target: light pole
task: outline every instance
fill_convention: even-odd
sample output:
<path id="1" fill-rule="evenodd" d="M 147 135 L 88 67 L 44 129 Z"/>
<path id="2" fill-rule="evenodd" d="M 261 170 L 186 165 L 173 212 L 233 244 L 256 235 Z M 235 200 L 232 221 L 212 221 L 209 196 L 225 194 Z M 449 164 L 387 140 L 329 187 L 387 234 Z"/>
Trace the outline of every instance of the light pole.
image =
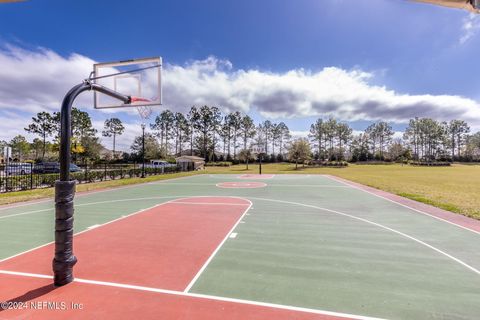
<path id="1" fill-rule="evenodd" d="M 142 171 L 141 178 L 145 178 L 145 124 L 143 123 L 141 124 L 142 132 Z"/>

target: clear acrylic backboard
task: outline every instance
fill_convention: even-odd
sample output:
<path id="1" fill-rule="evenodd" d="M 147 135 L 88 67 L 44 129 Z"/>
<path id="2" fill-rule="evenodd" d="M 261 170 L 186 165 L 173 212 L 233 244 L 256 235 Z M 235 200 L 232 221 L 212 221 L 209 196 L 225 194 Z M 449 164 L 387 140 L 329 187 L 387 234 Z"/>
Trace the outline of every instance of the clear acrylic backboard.
<path id="1" fill-rule="evenodd" d="M 94 83 L 101 85 L 121 94 L 132 97 L 131 104 L 126 104 L 100 92 L 94 92 L 94 105 L 96 109 L 126 107 L 154 106 L 162 104 L 162 88 L 161 81 L 162 57 L 154 57 L 152 58 L 135 59 L 129 60 L 94 64 L 94 68 L 91 80 Z"/>

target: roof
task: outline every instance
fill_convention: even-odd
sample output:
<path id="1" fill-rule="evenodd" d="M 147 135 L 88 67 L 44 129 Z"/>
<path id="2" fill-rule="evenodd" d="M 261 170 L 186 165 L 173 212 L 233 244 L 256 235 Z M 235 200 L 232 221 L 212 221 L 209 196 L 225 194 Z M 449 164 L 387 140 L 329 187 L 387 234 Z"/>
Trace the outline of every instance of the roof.
<path id="1" fill-rule="evenodd" d="M 479 13 L 480 5 L 480 1 L 478 0 L 413 0 L 417 2 L 422 2 L 429 3 L 437 5 L 449 7 L 463 9 L 468 10 L 472 12 Z"/>
<path id="2" fill-rule="evenodd" d="M 185 160 L 200 161 L 204 161 L 204 158 L 199 157 L 195 156 L 181 156 L 174 159 L 179 160 Z"/>

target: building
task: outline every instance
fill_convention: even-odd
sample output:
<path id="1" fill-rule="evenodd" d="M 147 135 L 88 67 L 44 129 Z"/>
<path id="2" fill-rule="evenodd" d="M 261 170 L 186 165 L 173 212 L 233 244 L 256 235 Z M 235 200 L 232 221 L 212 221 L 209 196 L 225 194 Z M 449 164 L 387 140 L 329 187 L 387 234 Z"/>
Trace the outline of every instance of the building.
<path id="1" fill-rule="evenodd" d="M 113 153 L 113 151 L 106 148 L 102 146 L 102 147 L 99 152 L 99 155 L 101 159 L 108 160 L 121 159 L 123 154 L 123 152 L 121 151 L 115 151 L 115 153 Z"/>
<path id="2" fill-rule="evenodd" d="M 203 158 L 195 156 L 180 156 L 175 159 L 177 164 L 181 169 L 181 171 L 186 171 L 199 170 L 204 169 L 205 162 Z"/>

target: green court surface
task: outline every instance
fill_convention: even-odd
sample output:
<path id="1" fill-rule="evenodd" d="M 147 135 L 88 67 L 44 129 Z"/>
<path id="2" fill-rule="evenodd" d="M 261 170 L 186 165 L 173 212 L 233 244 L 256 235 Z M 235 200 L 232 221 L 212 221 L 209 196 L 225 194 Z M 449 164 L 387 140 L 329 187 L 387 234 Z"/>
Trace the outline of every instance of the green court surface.
<path id="1" fill-rule="evenodd" d="M 480 233 L 423 214 L 321 175 L 276 175 L 268 179 L 241 179 L 239 175 L 205 175 L 200 175 L 85 194 L 76 196 L 75 227 L 76 233 L 173 199 L 189 197 L 219 196 L 238 197 L 252 201 L 252 206 L 230 235 L 186 289 L 187 292 L 230 298 L 389 319 L 480 319 Z M 0 208 L 0 261 L 4 259 L 53 241 L 54 210 L 51 200 L 18 206 Z M 218 186 L 229 181 L 228 188 Z M 247 188 L 241 188 L 240 183 L 247 183 Z"/>

